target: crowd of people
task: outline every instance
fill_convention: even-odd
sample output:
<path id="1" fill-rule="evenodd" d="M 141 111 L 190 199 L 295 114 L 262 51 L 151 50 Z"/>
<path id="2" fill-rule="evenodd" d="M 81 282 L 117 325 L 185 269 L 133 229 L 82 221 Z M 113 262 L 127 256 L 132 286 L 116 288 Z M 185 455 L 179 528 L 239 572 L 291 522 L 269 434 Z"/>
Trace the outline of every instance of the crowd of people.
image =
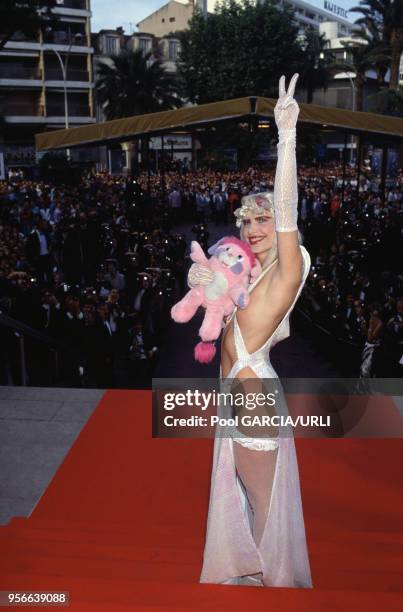
<path id="1" fill-rule="evenodd" d="M 119 387 L 142 386 L 150 381 L 170 319 L 169 314 L 172 303 L 186 290 L 187 258 L 188 245 L 182 230 L 187 226 L 206 249 L 209 244 L 209 228 L 213 225 L 227 233 L 233 230 L 233 212 L 244 194 L 273 189 L 274 169 L 251 168 L 237 172 L 197 171 L 185 167 L 159 174 L 141 174 L 137 180 L 101 173 L 87 174 L 77 186 L 61 186 L 15 177 L 0 183 L 0 308 L 3 318 L 0 327 L 2 360 L 1 381 L 19 384 L 18 347 L 8 317 L 26 324 L 40 335 L 24 335 L 29 384 L 46 384 L 57 356 L 58 375 L 64 384 L 75 386 Z M 361 359 L 357 372 L 364 376 L 398 376 L 402 369 L 403 338 L 401 257 L 402 172 L 386 187 L 385 194 L 364 172 L 357 186 L 355 168 L 347 166 L 344 184 L 342 165 L 335 162 L 320 166 L 299 168 L 300 232 L 312 259 L 312 268 L 301 299 L 301 306 L 314 325 L 348 352 L 352 346 Z M 45 336 L 52 341 L 49 346 L 44 343 Z"/>
<path id="2" fill-rule="evenodd" d="M 357 167 L 334 162 L 328 164 L 298 168 L 299 198 L 299 225 L 304 243 L 312 257 L 312 268 L 302 296 L 303 309 L 318 329 L 332 338 L 332 344 L 338 343 L 341 364 L 346 363 L 346 354 L 357 356 L 349 365 L 349 372 L 359 372 L 363 376 L 400 376 L 402 371 L 403 338 L 402 313 L 403 286 L 400 262 L 402 258 L 403 173 L 401 169 L 382 189 L 379 180 L 372 178 L 364 164 L 357 182 Z M 250 168 L 242 172 L 190 172 L 173 171 L 166 173 L 161 187 L 162 176 L 141 176 L 141 183 L 155 193 L 165 188 L 173 219 L 183 221 L 224 225 L 233 223 L 233 212 L 245 194 L 274 189 L 274 169 Z"/>
<path id="3" fill-rule="evenodd" d="M 169 210 L 159 201 L 153 202 L 142 192 L 137 182 L 104 174 L 88 176 L 76 187 L 63 188 L 30 181 L 3 182 L 0 187 L 0 307 L 2 314 L 27 325 L 43 335 L 25 335 L 25 348 L 29 384 L 41 384 L 47 382 L 56 352 L 58 356 L 58 375 L 65 385 L 106 387 L 121 386 L 142 386 L 150 379 L 167 324 L 175 290 L 184 291 L 186 279 L 184 269 L 186 242 L 181 234 L 170 231 Z M 5 325 L 3 315 L 3 323 L 0 327 L 3 364 L 8 362 L 8 368 L 1 371 L 2 380 L 19 381 L 18 354 L 14 331 Z M 53 352 L 43 342 L 44 335 L 54 340 Z"/>

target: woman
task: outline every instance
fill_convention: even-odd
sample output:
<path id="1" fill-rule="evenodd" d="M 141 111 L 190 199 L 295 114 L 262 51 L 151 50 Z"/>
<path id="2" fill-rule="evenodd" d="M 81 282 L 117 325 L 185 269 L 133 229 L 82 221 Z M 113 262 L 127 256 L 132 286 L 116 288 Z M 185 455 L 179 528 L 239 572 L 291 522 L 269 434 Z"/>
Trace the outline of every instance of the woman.
<path id="1" fill-rule="evenodd" d="M 250 437 L 233 428 L 226 430 L 216 431 L 207 533 L 201 582 L 267 586 L 312 587 L 307 551 L 294 440 L 292 436 L 282 437 L 277 434 L 270 438 Z M 286 93 L 284 76 L 280 78 L 279 97 L 274 113 L 279 132 L 278 157 L 273 196 L 265 193 L 245 197 L 236 213 L 242 239 L 248 243 L 264 270 L 249 288 L 250 302 L 244 310 L 235 312 L 226 326 L 222 340 L 221 380 L 248 379 L 248 381 L 278 378 L 269 360 L 270 347 L 289 335 L 289 316 L 306 279 L 310 266 L 309 254 L 299 243 L 297 224 L 297 180 L 295 151 L 296 125 L 299 108 L 293 96 L 298 75 L 294 75 Z"/>

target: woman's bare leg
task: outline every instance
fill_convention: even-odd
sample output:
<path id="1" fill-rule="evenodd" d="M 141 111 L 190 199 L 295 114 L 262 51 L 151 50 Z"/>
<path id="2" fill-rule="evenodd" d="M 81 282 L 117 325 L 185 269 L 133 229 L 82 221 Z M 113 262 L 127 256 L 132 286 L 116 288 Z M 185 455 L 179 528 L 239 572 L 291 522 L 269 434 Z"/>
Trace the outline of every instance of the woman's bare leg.
<path id="1" fill-rule="evenodd" d="M 277 458 L 278 448 L 271 450 L 254 450 L 243 445 L 234 440 L 233 444 L 235 465 L 237 474 L 245 488 L 248 500 L 252 508 L 253 516 L 252 536 L 258 548 L 264 531 L 270 505 Z M 252 368 L 246 367 L 239 371 L 233 383 L 233 392 L 254 393 L 261 393 L 264 389 L 262 382 Z M 253 415 L 259 414 L 262 409 L 262 415 L 276 415 L 275 408 L 266 406 L 261 409 L 256 405 Z M 277 440 L 279 432 L 277 427 L 272 427 L 269 435 Z M 253 437 L 253 431 L 241 431 L 244 435 Z M 269 434 L 268 427 L 265 434 Z"/>
<path id="2" fill-rule="evenodd" d="M 270 504 L 277 457 L 278 449 L 266 451 L 249 449 L 236 442 L 233 442 L 235 466 L 239 477 L 246 490 L 248 499 L 253 511 L 253 529 L 252 534 L 257 547 L 259 546 L 266 522 Z"/>

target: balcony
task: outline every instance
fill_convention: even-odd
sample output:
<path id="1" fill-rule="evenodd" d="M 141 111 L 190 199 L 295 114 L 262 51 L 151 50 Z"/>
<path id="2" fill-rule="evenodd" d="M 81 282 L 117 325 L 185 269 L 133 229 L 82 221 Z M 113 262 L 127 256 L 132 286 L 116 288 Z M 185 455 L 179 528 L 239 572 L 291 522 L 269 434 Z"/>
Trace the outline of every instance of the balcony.
<path id="1" fill-rule="evenodd" d="M 87 9 L 87 5 L 86 0 L 56 0 L 56 6 L 59 8 L 69 8 L 74 9 L 85 10 Z"/>
<path id="2" fill-rule="evenodd" d="M 22 31 L 18 31 L 14 33 L 13 33 L 9 40 L 11 42 L 20 42 L 39 43 L 39 35 L 27 37 Z"/>
<path id="3" fill-rule="evenodd" d="M 44 107 L 43 105 L 32 103 L 18 103 L 14 104 L 9 101 L 7 101 L 5 105 L 4 112 L 4 116 L 25 117 L 45 117 Z"/>
<path id="4" fill-rule="evenodd" d="M 89 81 L 89 75 L 88 71 L 84 70 L 74 69 L 67 69 L 66 81 L 87 82 Z M 60 68 L 45 68 L 45 80 L 58 81 L 63 81 L 63 76 Z"/>
<path id="5" fill-rule="evenodd" d="M 70 33 L 66 31 L 53 31 L 47 33 L 44 37 L 44 44 L 54 44 L 71 46 L 80 46 L 84 47 L 89 46 L 86 34 L 82 32 L 76 32 Z M 76 37 L 76 34 L 81 35 Z"/>
<path id="6" fill-rule="evenodd" d="M 80 105 L 68 103 L 68 111 L 69 117 L 87 117 L 91 115 L 90 110 L 88 105 Z M 65 117 L 65 110 L 64 105 L 56 104 L 47 104 L 47 116 L 58 117 Z"/>
<path id="7" fill-rule="evenodd" d="M 0 79 L 14 79 L 41 80 L 42 78 L 41 71 L 37 68 L 32 67 L 32 68 L 15 65 L 0 64 Z"/>

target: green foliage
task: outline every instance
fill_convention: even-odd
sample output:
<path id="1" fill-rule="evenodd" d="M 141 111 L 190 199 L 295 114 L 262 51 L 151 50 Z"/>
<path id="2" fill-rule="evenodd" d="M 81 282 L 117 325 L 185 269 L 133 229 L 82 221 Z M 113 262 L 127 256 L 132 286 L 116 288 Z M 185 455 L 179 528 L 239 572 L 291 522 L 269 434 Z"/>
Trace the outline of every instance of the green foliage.
<path id="1" fill-rule="evenodd" d="M 330 69 L 337 71 L 355 72 L 355 82 L 356 100 L 355 110 L 362 111 L 364 102 L 363 91 L 367 76 L 367 72 L 379 65 L 379 71 L 384 66 L 384 62 L 387 61 L 387 56 L 384 52 L 383 48 L 379 45 L 379 41 L 371 35 L 370 31 L 363 29 L 354 35 L 354 39 L 350 41 L 341 41 L 347 52 L 347 59 L 343 62 L 335 62 L 330 65 Z"/>
<path id="2" fill-rule="evenodd" d="M 21 31 L 26 37 L 33 37 L 37 35 L 39 29 L 43 29 L 48 26 L 52 26 L 57 19 L 57 15 L 53 14 L 52 9 L 57 5 L 55 0 L 20 0 L 17 2 L 14 0 L 1 0 L 0 5 L 0 51 L 16 32 Z"/>
<path id="3" fill-rule="evenodd" d="M 377 79 L 380 86 L 384 85 L 385 81 L 385 76 L 390 65 L 390 50 L 387 41 L 384 39 L 382 31 L 377 23 L 369 21 L 366 23 L 361 25 L 361 29 L 353 34 L 353 38 L 357 39 L 362 43 L 363 40 L 367 43 L 368 55 L 372 56 L 373 66 L 377 74 Z"/>
<path id="4" fill-rule="evenodd" d="M 329 66 L 332 60 L 332 56 L 325 52 L 327 44 L 324 34 L 320 34 L 317 29 L 310 27 L 306 29 L 303 42 L 304 62 L 300 70 L 300 74 L 299 85 L 305 88 L 307 92 L 307 102 L 312 103 L 313 93 L 315 89 L 327 89 L 330 78 Z"/>
<path id="5" fill-rule="evenodd" d="M 181 51 L 178 61 L 178 69 L 185 95 L 193 102 L 203 103 L 252 95 L 276 97 L 278 93 L 278 80 L 285 71 L 291 75 L 302 64 L 303 56 L 301 46 L 297 39 L 298 29 L 292 9 L 286 7 L 278 8 L 270 2 L 257 4 L 249 0 L 244 0 L 240 3 L 233 0 L 226 0 L 216 7 L 215 13 L 204 18 L 200 11 L 195 11 L 190 23 L 189 29 L 181 33 Z"/>
<path id="6" fill-rule="evenodd" d="M 392 90 L 385 87 L 381 88 L 381 90 L 368 98 L 373 105 L 372 111 L 387 115 L 395 116 L 403 118 L 403 87 L 399 86 L 398 90 Z"/>
<path id="7" fill-rule="evenodd" d="M 355 21 L 371 30 L 377 30 L 383 46 L 387 45 L 388 49 L 390 71 L 390 78 L 389 87 L 394 90 L 398 90 L 399 74 L 399 67 L 401 55 L 403 51 L 403 0 L 360 0 L 359 5 L 349 10 L 352 12 L 357 12 L 364 15 Z"/>
<path id="8" fill-rule="evenodd" d="M 140 50 L 134 51 L 123 51 L 120 55 L 110 57 L 100 62 L 98 68 L 98 77 L 95 84 L 97 98 L 103 109 L 107 120 L 140 114 L 160 111 L 180 107 L 181 103 L 177 81 L 175 77 L 166 72 L 160 59 L 155 57 L 151 53 L 145 54 Z"/>

